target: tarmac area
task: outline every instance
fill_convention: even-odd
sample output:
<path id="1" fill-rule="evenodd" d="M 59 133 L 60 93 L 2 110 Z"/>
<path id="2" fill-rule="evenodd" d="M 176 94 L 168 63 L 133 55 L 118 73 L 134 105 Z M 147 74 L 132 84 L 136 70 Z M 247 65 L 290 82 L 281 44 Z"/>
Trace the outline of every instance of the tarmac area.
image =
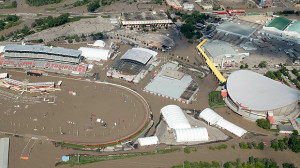
<path id="1" fill-rule="evenodd" d="M 19 102 L 19 100 L 6 100 L 2 98 L 1 104 L 2 112 L 0 113 L 1 131 L 23 134 L 28 134 L 42 136 L 55 140 L 81 143 L 92 143 L 99 144 L 118 140 L 133 134 L 144 126 L 149 117 L 149 112 L 145 104 L 140 98 L 126 90 L 118 87 L 113 86 L 70 79 L 66 78 L 62 79 L 48 76 L 39 77 L 34 77 L 26 76 L 25 73 L 7 71 L 3 69 L 0 72 L 8 72 L 14 79 L 22 81 L 26 78 L 31 82 L 35 82 L 39 81 L 43 82 L 54 81 L 56 84 L 59 80 L 63 81 L 61 91 L 50 92 L 49 94 L 24 93 L 23 96 L 31 97 L 36 96 L 41 96 L 41 103 L 36 103 L 32 104 Z M 21 93 L 18 93 L 4 88 L 0 88 L 3 91 L 12 93 L 17 95 Z M 48 101 L 48 96 L 55 96 L 55 100 L 52 99 Z M 69 94 L 69 91 L 75 91 L 76 95 Z M 101 122 L 95 121 L 101 118 Z M 46 99 L 42 98 L 46 95 Z"/>

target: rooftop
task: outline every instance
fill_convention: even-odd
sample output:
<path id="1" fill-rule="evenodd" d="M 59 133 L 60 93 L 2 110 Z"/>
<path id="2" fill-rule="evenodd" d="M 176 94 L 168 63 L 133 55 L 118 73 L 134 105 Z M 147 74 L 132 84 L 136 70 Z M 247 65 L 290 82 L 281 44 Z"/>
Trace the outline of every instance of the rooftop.
<path id="1" fill-rule="evenodd" d="M 141 48 L 131 48 L 133 49 L 129 49 L 120 59 L 122 60 L 126 59 L 127 60 L 131 60 L 139 62 L 143 64 L 147 64 L 147 63 L 151 58 L 156 56 L 157 54 L 158 53 L 149 49 Z"/>
<path id="2" fill-rule="evenodd" d="M 292 31 L 296 32 L 300 34 L 300 21 L 295 21 L 288 29 L 288 31 Z"/>
<path id="3" fill-rule="evenodd" d="M 280 30 L 284 30 L 288 25 L 290 22 L 291 24 L 291 20 L 288 19 L 284 17 L 276 17 L 265 27 L 272 27 L 276 28 Z"/>
<path id="4" fill-rule="evenodd" d="M 237 55 L 237 54 L 234 49 L 233 49 L 229 43 L 217 40 L 211 40 L 213 41 L 209 41 L 203 44 L 203 46 L 208 53 L 214 58 L 215 58 L 222 55 L 227 54 L 233 55 Z"/>
<path id="5" fill-rule="evenodd" d="M 256 30 L 256 28 L 252 28 L 248 26 L 244 25 L 231 22 L 227 22 L 227 21 L 223 23 L 218 26 L 217 25 L 217 30 L 223 31 L 237 35 L 242 36 L 246 36 L 248 37 L 252 35 Z"/>
<path id="6" fill-rule="evenodd" d="M 273 80 L 262 75 L 248 70 L 239 70 L 233 72 L 228 78 L 226 86 L 229 94 L 232 100 L 247 109 L 261 111 L 271 110 L 283 107 L 298 101 L 300 100 L 300 93 L 299 91 L 289 87 L 282 83 L 278 81 Z"/>
<path id="7" fill-rule="evenodd" d="M 81 51 L 70 49 L 61 48 L 55 47 L 50 47 L 34 45 L 23 45 L 9 44 L 5 46 L 5 51 L 23 51 L 32 52 L 43 53 L 47 53 L 63 55 L 75 57 L 79 57 L 81 53 Z"/>
<path id="8" fill-rule="evenodd" d="M 189 86 L 193 80 L 191 77 L 191 76 L 184 74 L 181 78 L 177 78 L 176 75 L 165 76 L 166 72 L 164 71 L 168 71 L 170 70 L 165 70 L 163 69 L 144 89 L 148 91 L 160 94 L 164 96 L 170 97 L 172 99 L 180 99 L 182 95 Z M 178 74 L 179 74 L 183 75 L 179 72 Z M 173 72 L 176 70 L 172 70 Z M 170 64 L 172 63 L 167 63 Z M 168 73 L 171 74 L 173 73 Z"/>
<path id="9" fill-rule="evenodd" d="M 123 19 L 125 21 L 140 21 L 157 20 L 168 20 L 168 16 L 163 11 L 151 12 L 145 11 L 147 12 L 126 12 L 122 13 Z"/>

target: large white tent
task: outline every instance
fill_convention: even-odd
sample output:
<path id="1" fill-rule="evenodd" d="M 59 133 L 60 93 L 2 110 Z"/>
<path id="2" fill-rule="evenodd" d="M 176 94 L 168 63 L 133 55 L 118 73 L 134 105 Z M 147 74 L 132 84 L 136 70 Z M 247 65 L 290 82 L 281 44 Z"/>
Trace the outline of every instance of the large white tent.
<path id="1" fill-rule="evenodd" d="M 97 61 L 105 60 L 109 59 L 111 52 L 110 50 L 94 48 L 81 47 L 77 50 L 79 50 L 83 53 L 81 55 L 84 57 L 88 60 Z"/>
<path id="2" fill-rule="evenodd" d="M 247 131 L 244 129 L 226 120 L 222 118 L 215 124 L 219 127 L 225 129 L 234 134 L 238 136 L 239 137 L 243 136 Z"/>
<path id="3" fill-rule="evenodd" d="M 141 146 L 155 145 L 158 144 L 159 141 L 157 136 L 150 136 L 152 137 L 148 137 L 138 138 L 138 142 L 140 145 Z"/>
<path id="4" fill-rule="evenodd" d="M 197 128 L 178 129 L 175 129 L 175 133 L 176 141 L 179 142 L 183 142 L 200 141 L 208 141 L 209 138 L 208 135 L 207 129 L 204 127 L 199 127 Z"/>
<path id="5" fill-rule="evenodd" d="M 179 106 L 175 105 L 167 105 L 161 109 L 161 112 L 165 120 L 169 127 L 169 128 L 174 129 L 178 129 L 191 128 L 191 127 L 183 112 Z"/>
<path id="6" fill-rule="evenodd" d="M 213 125 L 217 123 L 222 117 L 214 111 L 212 109 L 208 108 L 204 109 L 200 114 L 199 117 L 203 119 L 209 123 L 211 125 Z"/>

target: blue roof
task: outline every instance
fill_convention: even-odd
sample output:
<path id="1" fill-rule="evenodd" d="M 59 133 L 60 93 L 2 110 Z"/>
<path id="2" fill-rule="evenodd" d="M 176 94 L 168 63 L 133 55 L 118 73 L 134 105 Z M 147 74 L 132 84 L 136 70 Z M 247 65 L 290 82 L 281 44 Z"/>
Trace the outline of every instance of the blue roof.
<path id="1" fill-rule="evenodd" d="M 40 53 L 48 53 L 62 55 L 74 57 L 78 57 L 81 55 L 81 51 L 70 49 L 69 49 L 54 47 L 40 46 L 36 45 L 23 45 L 9 44 L 5 46 L 5 51 L 26 51 Z"/>
<path id="2" fill-rule="evenodd" d="M 70 157 L 71 156 L 62 156 L 62 161 L 66 162 L 69 161 Z"/>

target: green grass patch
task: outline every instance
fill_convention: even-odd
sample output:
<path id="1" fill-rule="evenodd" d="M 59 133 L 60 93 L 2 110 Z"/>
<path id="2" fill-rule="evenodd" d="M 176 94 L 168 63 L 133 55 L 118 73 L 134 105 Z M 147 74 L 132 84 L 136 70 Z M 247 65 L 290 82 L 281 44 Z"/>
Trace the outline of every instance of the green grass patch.
<path id="1" fill-rule="evenodd" d="M 102 18 L 111 18 L 111 16 L 109 15 L 101 15 Z"/>
<path id="2" fill-rule="evenodd" d="M 215 146 L 209 146 L 208 148 L 211 150 L 216 150 L 227 149 L 227 145 L 225 144 L 221 144 L 223 145 Z"/>
<path id="3" fill-rule="evenodd" d="M 7 133 L 5 133 L 5 136 L 13 136 L 13 134 Z"/>
<path id="4" fill-rule="evenodd" d="M 96 18 L 98 16 L 83 16 L 79 17 L 75 17 L 69 19 L 71 20 L 68 22 L 73 22 L 78 21 L 82 19 Z"/>
<path id="5" fill-rule="evenodd" d="M 209 93 L 209 105 L 212 109 L 220 107 L 225 107 L 225 103 L 222 96 L 221 95 L 221 91 L 213 91 Z"/>
<path id="6" fill-rule="evenodd" d="M 56 7 L 51 7 L 53 8 L 47 8 L 44 10 L 49 11 L 55 11 L 56 9 Z"/>
<path id="7" fill-rule="evenodd" d="M 15 22 L 10 22 L 6 24 L 4 28 L 7 29 L 11 27 L 17 26 L 18 25 L 22 23 L 22 20 L 19 20 Z"/>
<path id="8" fill-rule="evenodd" d="M 78 155 L 70 156 L 70 160 L 66 162 L 60 162 L 55 165 L 57 166 L 59 165 L 70 164 L 70 166 L 77 165 L 81 165 L 98 162 L 111 160 L 115 160 L 128 158 L 141 156 L 145 156 L 159 154 L 163 154 L 175 152 L 181 150 L 178 148 L 175 148 L 171 149 L 167 149 L 156 151 L 144 153 L 127 154 L 119 155 L 101 156 L 84 155 L 79 157 L 79 164 L 78 161 Z"/>

